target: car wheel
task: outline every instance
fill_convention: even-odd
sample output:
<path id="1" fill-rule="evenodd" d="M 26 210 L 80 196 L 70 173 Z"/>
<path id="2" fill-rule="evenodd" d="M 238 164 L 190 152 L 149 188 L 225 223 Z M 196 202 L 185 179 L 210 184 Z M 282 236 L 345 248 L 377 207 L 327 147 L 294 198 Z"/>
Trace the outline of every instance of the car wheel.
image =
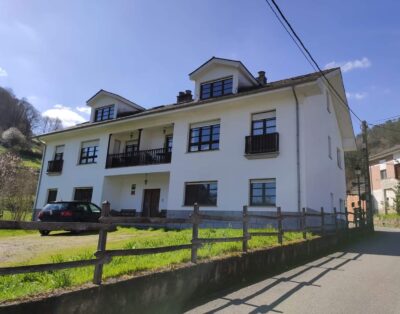
<path id="1" fill-rule="evenodd" d="M 49 235 L 50 231 L 48 230 L 41 230 L 39 231 L 42 236 L 46 236 Z"/>

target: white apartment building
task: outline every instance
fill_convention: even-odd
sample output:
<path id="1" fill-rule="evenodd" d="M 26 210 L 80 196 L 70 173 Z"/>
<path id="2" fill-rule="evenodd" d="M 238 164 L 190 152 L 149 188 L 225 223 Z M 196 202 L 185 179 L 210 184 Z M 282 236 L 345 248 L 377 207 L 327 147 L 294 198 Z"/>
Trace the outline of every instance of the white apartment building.
<path id="1" fill-rule="evenodd" d="M 241 214 L 243 205 L 249 205 L 249 211 L 275 212 L 278 205 L 286 212 L 296 212 L 303 208 L 319 210 L 321 206 L 330 211 L 334 208 L 343 208 L 346 195 L 344 152 L 355 149 L 355 139 L 349 111 L 326 88 L 319 72 L 268 83 L 263 70 L 255 78 L 241 62 L 213 57 L 188 75 L 194 83 L 194 94 L 190 91 L 180 92 L 176 103 L 146 109 L 118 95 L 101 90 L 86 102 L 91 109 L 91 121 L 70 128 L 42 135 L 38 138 L 46 145 L 35 205 L 38 210 L 49 202 L 57 200 L 89 200 L 99 205 L 107 199 L 114 210 L 136 210 L 137 215 L 152 216 L 184 217 L 190 213 L 196 201 L 202 210 Z M 323 72 L 341 96 L 346 99 L 341 72 L 337 67 Z"/>

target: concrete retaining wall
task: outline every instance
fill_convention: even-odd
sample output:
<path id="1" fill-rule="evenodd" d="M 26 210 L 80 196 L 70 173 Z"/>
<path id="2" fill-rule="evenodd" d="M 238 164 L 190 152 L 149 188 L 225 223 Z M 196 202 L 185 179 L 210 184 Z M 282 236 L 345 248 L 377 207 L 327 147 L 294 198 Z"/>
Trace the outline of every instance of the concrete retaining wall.
<path id="1" fill-rule="evenodd" d="M 200 263 L 196 265 L 189 264 L 175 270 L 165 271 L 141 276 L 113 283 L 107 283 L 101 286 L 94 286 L 45 298 L 14 304 L 0 306 L 0 313 L 15 314 L 29 313 L 33 314 L 38 313 L 68 314 L 73 313 L 116 313 L 120 314 L 129 313 L 180 313 L 207 295 L 229 288 L 261 279 L 278 272 L 313 259 L 336 249 L 338 245 L 345 242 L 348 235 L 343 234 L 336 236 L 329 236 L 269 249 L 265 249 L 241 255 Z"/>

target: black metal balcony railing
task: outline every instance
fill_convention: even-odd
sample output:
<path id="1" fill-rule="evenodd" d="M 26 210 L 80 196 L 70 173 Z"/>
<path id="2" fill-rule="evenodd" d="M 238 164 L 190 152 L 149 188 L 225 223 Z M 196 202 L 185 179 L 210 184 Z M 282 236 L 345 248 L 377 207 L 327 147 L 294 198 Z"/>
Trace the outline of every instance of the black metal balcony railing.
<path id="1" fill-rule="evenodd" d="M 154 164 L 171 163 L 171 152 L 166 148 L 161 148 L 159 149 L 145 150 L 126 153 L 114 154 L 110 154 L 107 156 L 106 167 L 107 168 L 125 167 L 129 166 L 148 165 Z"/>
<path id="2" fill-rule="evenodd" d="M 62 172 L 63 164 L 63 160 L 50 160 L 52 161 L 48 161 L 47 173 L 60 173 Z"/>
<path id="3" fill-rule="evenodd" d="M 245 145 L 245 153 L 248 154 L 270 153 L 275 152 L 279 152 L 279 133 L 270 133 L 270 134 L 248 136 L 244 139 L 246 140 Z"/>

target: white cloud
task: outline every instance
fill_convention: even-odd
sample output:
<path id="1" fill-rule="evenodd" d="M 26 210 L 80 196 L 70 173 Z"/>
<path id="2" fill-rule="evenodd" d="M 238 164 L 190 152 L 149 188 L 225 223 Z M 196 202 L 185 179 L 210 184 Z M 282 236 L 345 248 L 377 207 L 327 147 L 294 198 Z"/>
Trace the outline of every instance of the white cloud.
<path id="1" fill-rule="evenodd" d="M 348 99 L 349 99 L 361 100 L 367 97 L 369 95 L 365 92 L 353 92 L 355 93 L 350 92 L 346 92 L 346 95 Z"/>
<path id="2" fill-rule="evenodd" d="M 0 77 L 7 77 L 8 75 L 7 71 L 4 69 L 0 67 Z"/>
<path id="3" fill-rule="evenodd" d="M 46 116 L 52 118 L 59 118 L 62 122 L 64 127 L 69 127 L 86 121 L 86 119 L 74 111 L 73 111 L 71 107 L 68 107 L 60 104 L 56 104 L 52 108 L 47 110 L 42 113 L 42 116 Z"/>
<path id="4" fill-rule="evenodd" d="M 88 107 L 82 106 L 84 107 L 76 107 L 76 110 L 83 113 L 88 114 L 90 114 L 91 110 L 91 109 L 92 108 Z"/>
<path id="5" fill-rule="evenodd" d="M 365 58 L 348 61 L 343 62 L 339 62 L 333 61 L 325 65 L 325 69 L 337 67 L 341 67 L 342 71 L 344 72 L 348 72 L 355 69 L 369 68 L 372 64 L 370 60 L 368 58 L 364 57 Z"/>

